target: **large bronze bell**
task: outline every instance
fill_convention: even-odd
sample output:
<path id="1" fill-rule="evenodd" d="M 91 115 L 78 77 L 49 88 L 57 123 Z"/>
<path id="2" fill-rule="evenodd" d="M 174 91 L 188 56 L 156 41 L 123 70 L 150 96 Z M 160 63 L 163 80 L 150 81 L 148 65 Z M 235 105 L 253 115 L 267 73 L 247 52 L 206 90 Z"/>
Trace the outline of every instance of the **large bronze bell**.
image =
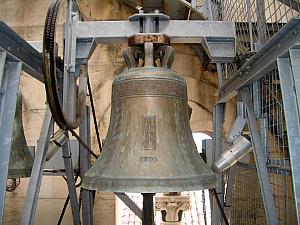
<path id="1" fill-rule="evenodd" d="M 112 102 L 110 123 L 108 133 L 103 147 L 103 151 L 93 167 L 86 173 L 83 179 L 82 186 L 87 189 L 112 192 L 137 192 L 142 193 L 175 192 L 206 189 L 215 187 L 216 177 L 204 162 L 198 153 L 192 135 L 189 124 L 189 117 L 187 99 L 187 88 L 185 80 L 178 74 L 170 69 L 170 60 L 163 59 L 162 67 L 153 67 L 152 53 L 148 59 L 146 54 L 149 50 L 145 49 L 144 67 L 133 68 L 127 58 L 128 70 L 117 76 L 112 85 Z"/>
<path id="2" fill-rule="evenodd" d="M 24 133 L 22 119 L 22 98 L 21 94 L 18 94 L 16 109 L 14 121 L 13 126 L 13 134 L 10 153 L 9 165 L 8 174 L 8 178 L 12 179 L 25 177 L 29 177 L 31 173 L 33 161 L 33 156 L 29 150 L 27 146 L 27 145 Z"/>

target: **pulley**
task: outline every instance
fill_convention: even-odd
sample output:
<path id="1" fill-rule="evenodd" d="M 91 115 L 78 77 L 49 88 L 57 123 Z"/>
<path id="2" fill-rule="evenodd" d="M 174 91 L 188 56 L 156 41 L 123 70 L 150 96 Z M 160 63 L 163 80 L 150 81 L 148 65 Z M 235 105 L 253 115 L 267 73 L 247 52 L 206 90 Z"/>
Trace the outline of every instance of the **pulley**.
<path id="1" fill-rule="evenodd" d="M 66 16 L 67 20 L 65 24 L 64 37 L 64 53 L 62 56 L 58 56 L 58 44 L 56 38 L 56 25 L 59 12 L 63 1 L 61 0 L 57 0 L 52 2 L 48 10 L 45 23 L 43 42 L 43 67 L 45 88 L 47 97 L 47 100 L 53 117 L 58 126 L 63 129 L 76 129 L 80 123 L 84 112 L 86 100 L 87 80 L 87 64 L 75 65 L 71 66 L 71 58 L 76 56 L 71 54 L 72 50 L 73 45 L 71 36 L 76 22 L 80 17 L 77 2 L 72 0 L 66 2 L 71 6 L 67 7 L 68 11 Z"/>

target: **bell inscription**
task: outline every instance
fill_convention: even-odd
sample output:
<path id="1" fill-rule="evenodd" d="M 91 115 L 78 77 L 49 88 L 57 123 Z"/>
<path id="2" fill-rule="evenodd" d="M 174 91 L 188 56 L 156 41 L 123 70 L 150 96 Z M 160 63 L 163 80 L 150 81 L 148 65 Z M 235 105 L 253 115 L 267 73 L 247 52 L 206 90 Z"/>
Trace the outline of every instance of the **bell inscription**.
<path id="1" fill-rule="evenodd" d="M 156 146 L 156 119 L 155 115 L 144 115 L 143 118 L 143 128 L 144 132 L 143 149 L 146 150 L 155 150 Z"/>
<path id="2" fill-rule="evenodd" d="M 145 162 L 150 163 L 156 163 L 158 160 L 159 159 L 155 156 L 146 156 L 144 157 L 140 157 L 140 161 L 144 163 L 147 163 Z"/>

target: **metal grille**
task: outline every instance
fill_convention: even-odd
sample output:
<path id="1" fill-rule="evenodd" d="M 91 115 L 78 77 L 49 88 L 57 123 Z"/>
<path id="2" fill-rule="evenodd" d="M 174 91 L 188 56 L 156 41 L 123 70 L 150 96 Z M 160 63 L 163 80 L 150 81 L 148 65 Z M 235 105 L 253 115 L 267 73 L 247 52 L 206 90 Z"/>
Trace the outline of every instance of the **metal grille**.
<path id="1" fill-rule="evenodd" d="M 233 63 L 221 63 L 221 75 L 223 83 L 227 81 L 231 76 L 235 74 L 239 67 L 237 64 Z"/>
<path id="2" fill-rule="evenodd" d="M 252 85 L 253 87 L 252 93 L 254 109 L 258 121 L 262 144 L 267 166 L 279 222 L 282 225 L 290 225 L 297 224 L 296 217 L 295 201 L 293 192 L 292 181 L 286 124 L 282 99 L 281 88 L 278 70 L 274 69 Z M 294 17 L 299 17 L 300 7 L 300 2 L 295 0 L 222 0 L 220 1 L 214 1 L 219 4 L 212 5 L 213 19 L 218 20 L 231 21 L 235 22 L 236 27 L 237 49 L 238 60 L 234 63 L 230 64 L 222 64 L 218 72 L 222 77 L 224 82 L 237 72 L 238 69 L 254 54 L 258 51 L 290 20 Z M 251 157 L 236 166 L 236 172 L 233 190 L 232 202 L 230 210 L 230 216 L 231 224 L 266 224 L 260 189 L 254 159 Z M 213 8 L 219 5 L 219 11 Z"/>
<path id="3" fill-rule="evenodd" d="M 224 81 L 234 75 L 239 67 L 256 52 L 275 34 L 290 20 L 294 17 L 299 17 L 300 5 L 299 1 L 293 0 L 212 0 L 211 9 L 214 20 L 232 21 L 235 22 L 236 30 L 236 39 L 238 62 L 233 64 L 226 63 L 222 64 L 222 77 Z"/>
<path id="4" fill-rule="evenodd" d="M 218 21 L 222 20 L 222 0 L 212 0 L 211 3 L 211 8 L 213 19 L 213 20 Z"/>
<path id="5" fill-rule="evenodd" d="M 267 224 L 264 212 L 264 208 L 261 196 L 259 184 L 255 166 L 253 166 L 250 164 L 245 164 L 239 163 L 236 167 L 235 186 L 234 184 L 232 200 L 230 211 L 230 224 L 235 225 L 263 225 Z"/>
<path id="6" fill-rule="evenodd" d="M 253 85 L 253 102 L 255 113 L 258 119 L 263 150 L 267 165 L 272 190 L 278 217 L 280 225 L 297 225 L 295 204 L 292 183 L 288 145 L 288 141 L 286 129 L 284 111 L 282 101 L 280 82 L 277 68 L 266 75 Z M 230 220 L 233 225 L 262 224 L 266 224 L 266 222 L 257 174 L 256 167 L 253 156 L 250 156 L 237 164 L 230 214 Z"/>
<path id="7" fill-rule="evenodd" d="M 283 25 L 289 21 L 292 17 L 299 16 L 299 3 L 294 0 L 224 0 L 222 3 L 222 19 L 228 21 L 232 21 L 236 23 L 237 46 L 238 53 L 243 54 L 259 50 L 274 34 L 278 32 Z"/>
<path id="8" fill-rule="evenodd" d="M 269 176 L 280 224 L 284 224 L 288 225 L 292 224 L 296 224 L 296 215 L 293 191 L 289 157 L 287 133 L 286 129 L 284 113 L 279 76 L 277 68 L 275 69 L 260 80 L 260 122 L 262 141 L 269 172 Z"/>

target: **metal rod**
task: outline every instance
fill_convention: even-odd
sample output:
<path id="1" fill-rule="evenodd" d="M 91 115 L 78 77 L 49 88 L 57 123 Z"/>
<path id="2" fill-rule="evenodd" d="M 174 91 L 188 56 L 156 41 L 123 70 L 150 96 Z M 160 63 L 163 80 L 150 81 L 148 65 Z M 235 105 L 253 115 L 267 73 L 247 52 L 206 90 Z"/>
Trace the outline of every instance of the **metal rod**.
<path id="1" fill-rule="evenodd" d="M 70 198 L 70 197 L 69 193 L 66 199 L 61 213 L 58 221 L 57 225 L 61 225 L 61 223 L 65 214 L 65 212 L 67 208 Z"/>
<path id="2" fill-rule="evenodd" d="M 153 201 L 153 196 L 156 194 L 154 193 L 142 193 L 143 197 L 143 211 L 142 224 L 145 225 L 154 225 L 154 218 Z"/>
<path id="3" fill-rule="evenodd" d="M 116 194 L 131 211 L 133 211 L 142 221 L 143 216 L 143 212 L 142 211 L 134 201 L 125 193 L 117 193 L 116 191 L 115 196 Z"/>
<path id="4" fill-rule="evenodd" d="M 26 41 L 22 38 L 14 31 L 2 21 L 0 21 L 0 49 L 4 49 L 8 57 L 11 61 L 18 62 L 16 61 L 22 62 L 22 70 L 41 82 L 44 82 L 44 79 L 42 67 L 42 55 L 36 50 Z"/>
<path id="5" fill-rule="evenodd" d="M 217 104 L 213 109 L 213 128 L 214 134 L 213 132 L 213 137 L 212 150 L 213 148 L 212 162 L 215 162 L 217 158 L 222 152 L 222 142 L 223 130 L 224 110 L 224 104 Z M 218 208 L 218 203 L 216 199 L 211 198 L 212 200 L 211 204 L 212 214 L 212 224 L 220 224 L 222 220 L 221 216 L 220 211 Z M 223 191 L 223 178 L 222 174 L 221 174 L 217 176 L 217 180 L 219 188 L 217 189 L 217 193 L 220 193 L 221 199 L 221 204 L 225 204 L 224 203 L 223 196 L 224 196 Z M 222 205 L 222 206 L 222 209 L 224 206 Z"/>
<path id="6" fill-rule="evenodd" d="M 283 101 L 285 118 L 286 122 L 288 141 L 291 168 L 292 172 L 293 193 L 294 197 L 296 211 L 298 224 L 300 223 L 300 163 L 299 165 L 300 157 L 299 151 L 300 145 L 299 139 L 300 135 L 300 121 L 299 117 L 300 113 L 299 106 L 300 108 L 299 81 L 299 74 L 300 68 L 299 59 L 300 53 L 299 49 L 291 49 L 289 53 L 291 58 L 281 58 L 277 59 L 278 69 L 281 85 L 281 89 Z"/>
<path id="7" fill-rule="evenodd" d="M 274 198 L 273 197 L 267 168 L 266 163 L 262 149 L 261 141 L 256 125 L 256 119 L 253 105 L 251 97 L 250 89 L 247 85 L 246 87 L 241 88 L 240 92 L 242 99 L 245 104 L 247 112 L 247 121 L 250 132 L 253 149 L 259 181 L 264 205 L 267 222 L 270 225 L 277 225 L 279 224 L 275 206 Z"/>
<path id="8" fill-rule="evenodd" d="M 71 154 L 70 146 L 69 145 L 69 141 L 62 146 L 62 148 L 63 156 L 67 179 L 67 183 L 70 197 L 71 206 L 73 218 L 74 225 L 80 225 L 79 205 L 78 203 L 76 189 L 74 176 L 74 172 Z"/>
<path id="9" fill-rule="evenodd" d="M 0 121 L 0 157 L 1 161 L 0 166 L 0 223 L 2 223 L 4 213 L 5 199 L 6 183 L 8 172 L 10 153 L 12 137 L 13 129 L 13 123 L 15 115 L 18 89 L 20 78 L 21 68 L 22 64 L 19 62 L 9 62 L 5 59 L 6 53 L 2 52 L 0 56 L 0 68 L 3 72 L 2 75 L 0 70 L 0 76 L 2 79 L 1 85 L 2 93 L 0 98 L 1 102 L 1 106 L 0 108 L 1 112 Z"/>
<path id="10" fill-rule="evenodd" d="M 266 43 L 266 33 L 267 29 L 266 25 L 265 6 L 265 1 L 263 0 L 256 0 L 256 4 L 257 10 L 256 9 L 257 23 L 258 40 L 259 44 L 258 49 L 260 49 L 263 45 L 265 41 Z"/>
<path id="11" fill-rule="evenodd" d="M 223 78 L 222 67 L 221 63 L 216 63 L 217 70 L 218 80 L 219 87 L 221 87 L 223 84 Z"/>
<path id="12" fill-rule="evenodd" d="M 251 17 L 252 15 L 251 3 L 250 0 L 246 0 L 247 15 L 249 30 L 250 46 L 250 51 L 253 52 L 254 50 L 253 32 L 252 21 Z"/>
<path id="13" fill-rule="evenodd" d="M 145 67 L 149 67 L 153 66 L 154 61 L 153 56 L 153 43 L 151 42 L 145 42 L 144 45 L 144 65 Z"/>
<path id="14" fill-rule="evenodd" d="M 88 88 L 90 100 L 91 107 L 93 116 L 93 120 L 96 133 L 97 140 L 100 152 L 100 153 L 102 152 L 102 148 L 98 126 L 96 115 L 94 104 L 92 93 L 91 84 L 90 86 L 89 74 L 87 77 L 88 84 Z"/>
<path id="15" fill-rule="evenodd" d="M 82 202 L 82 223 L 85 225 L 92 225 L 93 223 L 93 200 L 92 191 L 85 189 L 81 188 Z M 89 147 L 90 145 L 90 117 L 89 119 L 90 114 L 89 107 L 86 107 L 86 112 L 85 110 L 84 116 L 79 128 L 80 136 L 85 142 Z M 81 145 L 79 146 L 80 150 L 80 173 L 81 179 L 91 166 L 91 156 L 89 152 L 81 150 L 81 149 L 85 147 Z"/>
<path id="16" fill-rule="evenodd" d="M 74 130 L 70 129 L 69 131 L 71 132 L 73 136 L 77 137 L 76 138 L 79 142 L 84 148 L 86 150 L 92 155 L 96 158 L 98 158 L 98 154 L 97 156 L 91 149 L 77 134 Z"/>
<path id="17" fill-rule="evenodd" d="M 229 223 L 226 216 L 224 211 L 223 209 L 223 205 L 222 205 L 220 200 L 218 196 L 218 194 L 215 188 L 211 189 L 210 190 L 215 197 L 216 201 L 221 213 L 223 219 L 226 225 L 229 225 Z"/>

